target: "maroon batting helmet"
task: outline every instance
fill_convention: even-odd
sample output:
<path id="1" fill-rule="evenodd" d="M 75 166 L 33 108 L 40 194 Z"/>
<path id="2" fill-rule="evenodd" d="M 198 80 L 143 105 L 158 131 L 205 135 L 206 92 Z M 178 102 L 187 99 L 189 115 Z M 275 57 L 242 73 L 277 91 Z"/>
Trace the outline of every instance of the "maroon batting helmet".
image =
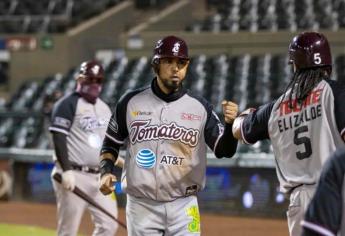
<path id="1" fill-rule="evenodd" d="M 182 39 L 175 36 L 167 36 L 157 41 L 156 45 L 154 49 L 153 54 L 152 64 L 158 64 L 158 59 L 162 58 L 173 57 L 189 60 L 190 59 L 188 55 L 188 48 L 186 42 Z"/>
<path id="2" fill-rule="evenodd" d="M 84 61 L 80 66 L 78 77 L 82 77 L 86 78 L 86 81 L 89 80 L 91 81 L 96 79 L 97 80 L 100 82 L 102 82 L 104 78 L 104 71 L 102 65 L 95 61 Z"/>
<path id="3" fill-rule="evenodd" d="M 289 64 L 295 64 L 298 69 L 312 68 L 317 67 L 328 66 L 332 67 L 332 58 L 329 44 L 327 38 L 323 34 L 316 32 L 304 32 L 294 37 L 289 47 Z"/>

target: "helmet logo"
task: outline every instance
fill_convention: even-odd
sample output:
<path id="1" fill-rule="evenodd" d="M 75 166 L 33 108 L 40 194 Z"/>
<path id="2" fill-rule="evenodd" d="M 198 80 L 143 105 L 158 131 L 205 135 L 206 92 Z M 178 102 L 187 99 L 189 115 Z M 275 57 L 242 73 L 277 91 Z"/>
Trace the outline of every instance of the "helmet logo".
<path id="1" fill-rule="evenodd" d="M 314 63 L 317 64 L 321 64 L 322 60 L 321 61 L 320 53 L 314 53 Z"/>
<path id="2" fill-rule="evenodd" d="M 80 70 L 80 72 L 84 74 L 86 72 L 87 68 L 87 66 L 85 62 L 83 63 L 82 64 Z"/>
<path id="3" fill-rule="evenodd" d="M 156 49 L 161 47 L 163 45 L 163 41 L 161 40 L 160 39 L 157 43 L 155 49 L 156 47 Z"/>
<path id="4" fill-rule="evenodd" d="M 98 65 L 94 65 L 96 66 L 93 66 L 91 70 L 92 70 L 93 74 L 96 75 L 99 73 L 100 67 Z"/>
<path id="5" fill-rule="evenodd" d="M 179 52 L 180 47 L 180 43 L 178 42 L 176 42 L 173 47 L 172 51 L 175 55 L 176 54 Z"/>

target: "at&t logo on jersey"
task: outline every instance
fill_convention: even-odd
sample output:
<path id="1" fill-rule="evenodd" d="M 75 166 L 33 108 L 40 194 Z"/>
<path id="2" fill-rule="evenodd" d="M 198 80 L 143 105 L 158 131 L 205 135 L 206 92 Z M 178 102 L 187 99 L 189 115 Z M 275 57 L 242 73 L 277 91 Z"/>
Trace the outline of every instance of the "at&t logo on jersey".
<path id="1" fill-rule="evenodd" d="M 149 149 L 143 149 L 139 151 L 136 156 L 136 162 L 139 167 L 147 169 L 151 168 L 155 165 L 156 161 L 156 155 Z"/>
<path id="2" fill-rule="evenodd" d="M 176 165 L 181 166 L 183 162 L 184 158 L 185 157 L 181 157 L 170 155 L 164 155 L 161 159 L 160 164 L 171 165 Z"/>

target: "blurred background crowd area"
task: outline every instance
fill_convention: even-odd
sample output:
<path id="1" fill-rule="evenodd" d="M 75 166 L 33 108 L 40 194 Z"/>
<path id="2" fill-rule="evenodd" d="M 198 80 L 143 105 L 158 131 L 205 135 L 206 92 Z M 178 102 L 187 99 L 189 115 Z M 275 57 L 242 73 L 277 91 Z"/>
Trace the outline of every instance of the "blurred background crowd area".
<path id="1" fill-rule="evenodd" d="M 131 0 L 1 0 L 0 5 L 0 169 L 10 173 L 12 184 L 7 198 L 41 201 L 52 201 L 53 195 L 49 178 L 52 152 L 47 131 L 47 120 L 52 104 L 57 98 L 74 90 L 77 67 L 82 61 L 94 58 L 101 61 L 106 71 L 106 78 L 101 97 L 113 108 L 119 98 L 125 91 L 149 84 L 153 76 L 150 64 L 153 48 L 157 40 L 167 35 L 176 35 L 186 40 L 192 60 L 185 83 L 186 87 L 204 96 L 214 105 L 215 111 L 221 115 L 221 100 L 226 99 L 238 102 L 241 111 L 250 106 L 258 106 L 275 98 L 284 91 L 292 72 L 287 63 L 287 49 L 292 37 L 301 31 L 312 30 L 323 32 L 330 40 L 333 56 L 333 79 L 345 82 L 345 0 Z M 263 215 L 283 215 L 285 200 L 278 190 L 274 167 L 274 160 L 269 140 L 250 146 L 239 145 L 237 156 L 230 160 L 216 160 L 210 153 L 206 189 L 201 195 L 201 207 L 221 211 L 231 208 L 233 212 L 258 214 L 256 209 L 260 208 Z"/>

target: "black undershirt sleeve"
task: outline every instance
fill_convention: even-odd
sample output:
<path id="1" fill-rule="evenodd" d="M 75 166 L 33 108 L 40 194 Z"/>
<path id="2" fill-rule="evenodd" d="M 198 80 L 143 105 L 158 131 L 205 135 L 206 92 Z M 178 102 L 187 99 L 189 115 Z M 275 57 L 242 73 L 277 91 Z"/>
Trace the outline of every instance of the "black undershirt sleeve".
<path id="1" fill-rule="evenodd" d="M 57 159 L 63 171 L 71 170 L 71 165 L 68 159 L 67 142 L 67 137 L 65 134 L 58 132 L 56 132 L 52 131 L 52 135 L 54 146 L 55 152 Z"/>
<path id="2" fill-rule="evenodd" d="M 217 147 L 215 151 L 215 154 L 217 158 L 227 157 L 228 158 L 232 157 L 235 153 L 237 148 L 238 143 L 237 139 L 234 138 L 232 132 L 232 124 L 229 124 L 225 123 L 225 127 L 224 132 L 220 139 L 219 139 Z"/>

